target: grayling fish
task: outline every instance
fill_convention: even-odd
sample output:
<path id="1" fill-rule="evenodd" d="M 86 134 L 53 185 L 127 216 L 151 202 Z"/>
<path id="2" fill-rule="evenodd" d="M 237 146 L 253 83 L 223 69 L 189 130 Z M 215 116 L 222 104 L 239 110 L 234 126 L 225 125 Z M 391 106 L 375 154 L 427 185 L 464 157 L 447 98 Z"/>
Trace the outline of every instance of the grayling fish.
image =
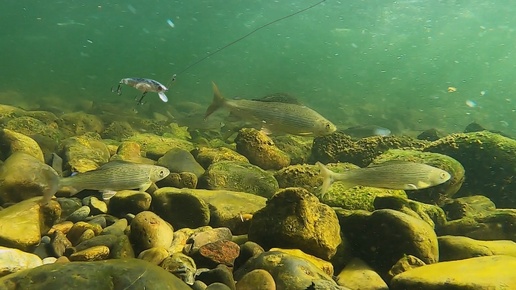
<path id="1" fill-rule="evenodd" d="M 279 102 L 266 102 L 250 100 L 233 100 L 225 99 L 219 91 L 215 83 L 213 83 L 213 87 L 214 95 L 212 104 L 209 106 L 205 114 L 206 118 L 221 107 L 225 107 L 234 115 L 242 119 L 260 124 L 265 131 L 293 134 L 293 135 L 320 136 L 330 134 L 337 130 L 335 125 L 313 110 L 305 106 Z"/>
<path id="2" fill-rule="evenodd" d="M 73 194 L 86 189 L 102 191 L 105 195 L 104 197 L 112 196 L 112 192 L 115 191 L 130 189 L 139 189 L 141 192 L 147 190 L 153 183 L 163 179 L 171 173 L 167 168 L 160 166 L 145 164 L 134 163 L 130 162 L 117 160 L 109 162 L 94 170 L 74 175 L 69 177 L 61 178 L 59 184 L 59 188 L 68 190 Z"/>
<path id="3" fill-rule="evenodd" d="M 449 180 L 451 176 L 447 171 L 425 164 L 405 161 L 388 161 L 383 163 L 364 168 L 352 169 L 343 173 L 336 173 L 330 170 L 320 162 L 315 163 L 320 167 L 320 171 L 323 178 L 323 184 L 321 190 L 321 195 L 324 195 L 330 186 L 335 181 L 340 181 L 344 183 L 344 188 L 350 188 L 357 185 L 371 187 L 404 190 L 414 190 L 426 188 L 441 184 Z"/>

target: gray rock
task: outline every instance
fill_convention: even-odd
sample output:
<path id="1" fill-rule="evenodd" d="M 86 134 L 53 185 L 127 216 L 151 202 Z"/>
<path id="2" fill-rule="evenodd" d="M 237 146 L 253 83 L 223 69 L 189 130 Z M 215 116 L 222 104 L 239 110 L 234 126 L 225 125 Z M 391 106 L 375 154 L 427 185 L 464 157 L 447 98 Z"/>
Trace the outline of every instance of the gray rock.
<path id="1" fill-rule="evenodd" d="M 67 220 L 71 221 L 75 223 L 77 222 L 86 220 L 86 219 L 89 215 L 91 211 L 91 210 L 89 206 L 82 206 L 67 217 Z"/>
<path id="2" fill-rule="evenodd" d="M 174 148 L 165 153 L 165 155 L 158 159 L 157 165 L 163 166 L 169 169 L 171 173 L 175 173 L 188 172 L 194 173 L 199 178 L 205 171 L 203 167 L 196 161 L 194 157 L 189 151 L 179 148 Z"/>
<path id="3" fill-rule="evenodd" d="M 264 208 L 255 213 L 252 219 L 248 235 L 250 240 L 255 242 L 267 249 L 274 247 L 285 248 L 296 248 L 323 259 L 329 259 L 335 255 L 338 246 L 341 242 L 339 222 L 334 210 L 328 206 L 319 202 L 316 197 L 304 189 L 300 188 L 288 188 L 280 191 L 272 197 Z"/>
<path id="4" fill-rule="evenodd" d="M 279 188 L 278 183 L 274 177 L 270 172 L 265 171 L 259 167 L 248 163 L 232 161 L 221 161 L 211 165 L 199 181 L 199 186 L 208 189 L 221 189 L 251 193 L 268 198 L 272 196 Z"/>
<path id="5" fill-rule="evenodd" d="M 142 260 L 134 259 L 116 259 L 111 260 L 92 262 L 57 263 L 41 266 L 33 269 L 22 271 L 0 278 L 0 288 L 9 286 L 18 289 L 31 289 L 35 290 L 52 289 L 133 289 L 163 290 L 165 289 L 176 290 L 190 290 L 190 287 L 173 275 L 157 266 Z"/>
<path id="6" fill-rule="evenodd" d="M 145 211 L 136 215 L 134 219 L 131 222 L 131 227 L 129 237 L 137 253 L 153 247 L 163 247 L 167 248 L 171 245 L 173 237 L 173 229 L 171 225 L 154 213 L 149 211 Z"/>

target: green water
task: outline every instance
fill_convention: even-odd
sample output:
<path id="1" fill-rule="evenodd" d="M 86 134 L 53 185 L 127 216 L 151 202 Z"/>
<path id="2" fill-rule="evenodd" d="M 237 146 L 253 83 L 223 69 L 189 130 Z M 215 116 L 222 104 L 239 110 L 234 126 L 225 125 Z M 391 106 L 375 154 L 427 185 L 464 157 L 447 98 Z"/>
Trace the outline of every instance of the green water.
<path id="1" fill-rule="evenodd" d="M 413 134 L 420 130 L 435 127 L 449 133 L 462 131 L 468 123 L 475 121 L 488 128 L 516 136 L 514 82 L 516 28 L 515 7 L 512 1 L 419 1 L 415 0 L 393 1 L 340 1 L 328 0 L 310 10 L 265 28 L 180 74 L 168 93 L 170 108 L 181 102 L 192 101 L 208 106 L 211 99 L 211 80 L 215 81 L 227 97 L 255 98 L 276 92 L 290 92 L 341 127 L 362 124 L 374 124 L 388 127 L 395 133 Z M 152 78 L 166 84 L 173 74 L 180 72 L 199 59 L 268 22 L 313 4 L 317 1 L 71 1 L 20 1 L 8 0 L 3 2 L 0 20 L 0 62 L 2 69 L 0 76 L 0 102 L 24 107 L 43 108 L 48 100 L 60 100 L 55 106 L 63 105 L 63 112 L 74 102 L 94 101 L 97 105 L 112 103 L 133 106 L 137 90 L 124 86 L 122 96 L 111 93 L 109 89 L 124 77 Z M 162 106 L 157 96 L 149 92 L 148 103 Z M 457 92 L 447 93 L 448 86 L 457 88 Z M 167 19 L 174 21 L 174 29 L 167 24 Z"/>

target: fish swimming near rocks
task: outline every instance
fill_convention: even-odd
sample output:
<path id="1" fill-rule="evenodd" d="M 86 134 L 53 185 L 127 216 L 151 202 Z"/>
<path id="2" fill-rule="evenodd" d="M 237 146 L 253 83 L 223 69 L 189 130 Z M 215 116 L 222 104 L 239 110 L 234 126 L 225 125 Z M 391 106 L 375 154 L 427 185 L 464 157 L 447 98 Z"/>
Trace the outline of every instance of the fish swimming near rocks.
<path id="1" fill-rule="evenodd" d="M 330 186 L 335 181 L 342 181 L 345 189 L 353 187 L 358 185 L 362 186 L 401 190 L 415 190 L 427 188 L 441 184 L 449 180 L 451 176 L 447 171 L 426 164 L 404 161 L 393 160 L 364 168 L 352 169 L 343 173 L 335 173 L 319 162 L 315 163 L 320 167 L 320 173 L 323 178 L 323 183 L 321 189 L 321 197 L 325 194 Z"/>
<path id="2" fill-rule="evenodd" d="M 336 126 L 328 120 L 315 111 L 305 106 L 294 104 L 279 102 L 266 102 L 260 101 L 239 99 L 235 100 L 225 99 L 221 94 L 215 83 L 213 83 L 213 90 L 214 94 L 213 101 L 206 111 L 205 115 L 205 119 L 217 110 L 223 107 L 228 109 L 232 114 L 244 120 L 250 121 L 261 125 L 262 129 L 266 132 L 277 133 L 285 133 L 304 136 L 321 136 L 330 134 L 336 131 Z"/>
<path id="3" fill-rule="evenodd" d="M 129 189 L 137 189 L 141 191 L 147 190 L 153 183 L 163 179 L 169 175 L 170 171 L 165 167 L 155 165 L 134 163 L 126 161 L 117 160 L 106 163 L 94 170 L 74 175 L 69 177 L 61 178 L 59 182 L 59 189 L 69 191 L 72 195 L 78 192 L 86 189 L 93 190 L 97 190 L 103 192 L 103 198 L 108 199 L 114 195 L 113 192 Z"/>

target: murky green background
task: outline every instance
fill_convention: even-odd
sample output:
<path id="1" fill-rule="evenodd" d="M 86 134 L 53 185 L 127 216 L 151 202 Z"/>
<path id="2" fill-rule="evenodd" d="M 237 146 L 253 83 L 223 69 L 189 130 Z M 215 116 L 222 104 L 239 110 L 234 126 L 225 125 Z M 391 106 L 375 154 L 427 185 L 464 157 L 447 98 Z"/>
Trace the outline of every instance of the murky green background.
<path id="1" fill-rule="evenodd" d="M 510 1 L 419 1 L 415 0 L 393 1 L 378 0 L 356 1 L 327 1 L 313 9 L 265 28 L 180 74 L 168 93 L 170 106 L 185 101 L 195 101 L 207 106 L 211 100 L 211 80 L 215 81 L 227 97 L 253 98 L 276 92 L 289 92 L 342 127 L 360 124 L 374 124 L 388 127 L 395 133 L 413 134 L 417 131 L 433 127 L 449 132 L 461 132 L 468 123 L 475 121 L 486 127 L 516 136 L 515 112 L 516 20 L 514 3 Z M 44 108 L 45 98 L 58 96 L 64 104 L 89 100 L 99 103 L 116 103 L 131 105 L 138 91 L 124 86 L 122 96 L 111 93 L 109 89 L 124 77 L 150 77 L 166 84 L 172 75 L 180 72 L 199 59 L 268 22 L 313 4 L 318 1 L 157 1 L 20 1 L 8 0 L 3 2 L 0 20 L 0 100 L 4 103 Z M 160 103 L 156 94 L 149 94 L 148 103 Z M 167 18 L 175 22 L 175 29 L 167 25 Z M 457 92 L 447 92 L 448 87 L 455 87 Z"/>

